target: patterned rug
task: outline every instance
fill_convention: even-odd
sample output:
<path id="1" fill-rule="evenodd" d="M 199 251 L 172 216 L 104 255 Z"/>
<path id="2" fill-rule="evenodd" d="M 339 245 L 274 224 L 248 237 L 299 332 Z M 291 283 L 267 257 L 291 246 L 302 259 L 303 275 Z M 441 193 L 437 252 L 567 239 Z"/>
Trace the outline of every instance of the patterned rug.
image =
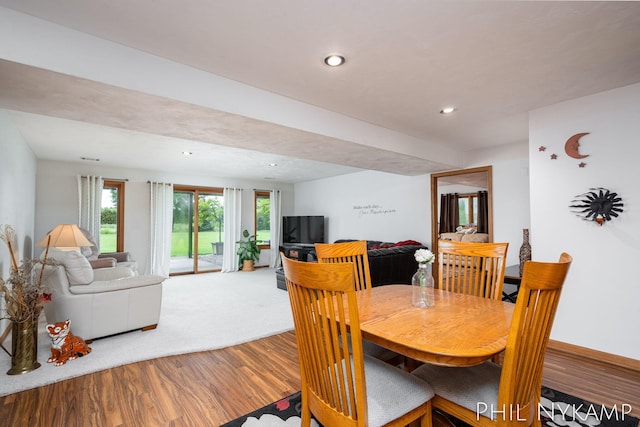
<path id="1" fill-rule="evenodd" d="M 606 408 L 601 405 L 584 401 L 575 397 L 548 388 L 542 387 L 541 398 L 539 411 L 542 427 L 560 427 L 564 426 L 575 427 L 638 427 L 638 419 L 628 415 L 630 409 L 628 405 L 620 404 L 613 408 Z M 287 397 L 227 423 L 220 427 L 296 427 L 300 426 L 301 393 L 297 392 Z M 322 427 L 317 421 L 312 420 L 312 427 Z"/>

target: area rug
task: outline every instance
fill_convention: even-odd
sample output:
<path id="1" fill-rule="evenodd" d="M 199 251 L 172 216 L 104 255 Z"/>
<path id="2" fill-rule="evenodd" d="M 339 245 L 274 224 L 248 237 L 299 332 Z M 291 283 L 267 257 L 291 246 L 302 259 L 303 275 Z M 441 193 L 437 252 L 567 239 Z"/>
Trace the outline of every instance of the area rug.
<path id="1" fill-rule="evenodd" d="M 20 375 L 5 375 L 12 365 L 9 355 L 0 350 L 0 396 L 6 395 L 98 371 L 134 362 L 166 356 L 223 348 L 288 331 L 294 329 L 287 292 L 276 288 L 275 269 L 259 268 L 252 272 L 214 273 L 171 277 L 164 282 L 161 314 L 157 329 L 145 332 L 135 331 L 95 340 L 90 345 L 92 352 L 84 357 L 69 361 L 65 365 L 57 367 L 46 362 L 50 354 L 50 340 L 45 331 L 44 314 L 41 319 L 38 340 L 38 360 L 42 366 L 34 371 Z M 4 344 L 10 348 L 11 342 L 10 337 Z"/>
<path id="2" fill-rule="evenodd" d="M 638 427 L 638 419 L 628 415 L 629 408 L 622 406 L 615 408 L 605 408 L 601 405 L 591 403 L 546 387 L 542 387 L 539 413 L 542 427 L 558 427 L 562 426 L 579 427 Z M 287 397 L 227 423 L 220 427 L 296 427 L 300 426 L 301 393 L 297 392 Z M 322 427 L 316 420 L 312 420 L 311 425 L 317 427 Z M 460 427 L 466 425 L 463 423 L 455 423 Z"/>

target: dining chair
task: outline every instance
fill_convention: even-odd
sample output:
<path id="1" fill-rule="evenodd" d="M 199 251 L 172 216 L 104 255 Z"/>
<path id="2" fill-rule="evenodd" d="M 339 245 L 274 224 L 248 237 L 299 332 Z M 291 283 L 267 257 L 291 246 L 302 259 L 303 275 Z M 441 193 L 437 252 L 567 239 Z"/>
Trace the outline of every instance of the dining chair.
<path id="1" fill-rule="evenodd" d="M 479 243 L 448 241 L 438 241 L 438 289 L 468 294 L 492 299 L 501 300 L 504 283 L 504 276 L 508 243 Z"/>
<path id="2" fill-rule="evenodd" d="M 335 243 L 316 243 L 315 246 L 317 258 L 319 263 L 352 263 L 353 267 L 354 287 L 355 291 L 369 289 L 372 287 L 366 239 L 359 241 L 355 241 Z M 393 365 L 398 365 L 404 362 L 404 356 L 378 345 L 365 340 L 363 341 L 364 353 Z"/>
<path id="3" fill-rule="evenodd" d="M 287 288 L 293 316 L 301 374 L 302 393 L 301 426 L 310 426 L 311 415 L 325 427 L 403 426 L 418 420 L 422 427 L 432 427 L 430 401 L 434 394 L 430 385 L 417 377 L 374 358 L 363 355 L 361 333 L 356 295 L 353 285 L 353 266 L 349 263 L 307 263 L 289 259 L 281 254 Z M 349 334 L 345 321 L 347 315 L 350 320 Z"/>
<path id="4" fill-rule="evenodd" d="M 572 260 L 570 255 L 562 253 L 557 263 L 550 263 L 529 261 L 525 263 L 520 291 L 516 301 L 502 366 L 489 362 L 471 367 L 459 368 L 444 367 L 425 364 L 413 371 L 414 375 L 429 382 L 437 393 L 431 404 L 434 408 L 473 426 L 540 426 L 537 410 L 540 397 L 544 357 L 563 284 Z"/>
<path id="5" fill-rule="evenodd" d="M 353 263 L 355 290 L 359 290 L 368 289 L 372 287 L 366 240 L 336 243 L 316 243 L 315 246 L 318 262 L 325 263 L 343 263 L 348 262 Z"/>

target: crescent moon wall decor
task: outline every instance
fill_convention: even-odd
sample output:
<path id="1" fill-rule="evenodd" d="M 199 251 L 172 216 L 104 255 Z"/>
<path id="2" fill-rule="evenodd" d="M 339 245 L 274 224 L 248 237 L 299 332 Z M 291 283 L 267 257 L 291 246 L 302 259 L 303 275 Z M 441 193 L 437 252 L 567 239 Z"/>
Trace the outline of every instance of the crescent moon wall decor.
<path id="1" fill-rule="evenodd" d="M 594 221 L 602 226 L 605 221 L 609 221 L 623 211 L 623 205 L 622 200 L 616 193 L 604 188 L 590 188 L 589 191 L 581 195 L 576 196 L 577 199 L 572 201 L 572 204 L 569 206 L 577 216 L 587 220 Z"/>
<path id="2" fill-rule="evenodd" d="M 577 159 L 582 159 L 587 157 L 590 155 L 583 155 L 579 153 L 579 142 L 580 138 L 590 133 L 579 133 L 572 136 L 566 141 L 565 146 L 565 151 L 568 156 Z"/>

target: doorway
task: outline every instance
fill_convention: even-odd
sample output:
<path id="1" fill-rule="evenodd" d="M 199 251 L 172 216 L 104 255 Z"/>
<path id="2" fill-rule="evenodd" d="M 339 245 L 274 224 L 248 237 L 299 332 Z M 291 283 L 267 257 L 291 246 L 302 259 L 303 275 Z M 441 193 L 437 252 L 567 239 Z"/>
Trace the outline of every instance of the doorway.
<path id="1" fill-rule="evenodd" d="M 224 250 L 224 202 L 222 189 L 179 186 L 174 186 L 173 205 L 173 215 L 170 275 L 195 274 L 221 270 Z"/>
<path id="2" fill-rule="evenodd" d="M 453 225 L 454 229 L 458 225 L 464 226 L 477 221 L 480 216 L 486 216 L 486 231 L 489 243 L 493 241 L 492 177 L 492 166 L 486 166 L 431 174 L 431 181 L 432 251 L 438 260 L 438 241 L 441 230 L 441 211 L 447 209 L 441 206 L 443 194 L 453 192 L 461 197 L 457 200 L 463 203 L 457 203 L 458 215 L 458 223 Z M 487 194 L 485 204 L 482 214 L 476 214 L 479 210 L 477 200 L 473 198 L 473 194 L 478 194 L 479 191 Z M 438 277 L 437 262 L 433 266 L 434 277 Z"/>

